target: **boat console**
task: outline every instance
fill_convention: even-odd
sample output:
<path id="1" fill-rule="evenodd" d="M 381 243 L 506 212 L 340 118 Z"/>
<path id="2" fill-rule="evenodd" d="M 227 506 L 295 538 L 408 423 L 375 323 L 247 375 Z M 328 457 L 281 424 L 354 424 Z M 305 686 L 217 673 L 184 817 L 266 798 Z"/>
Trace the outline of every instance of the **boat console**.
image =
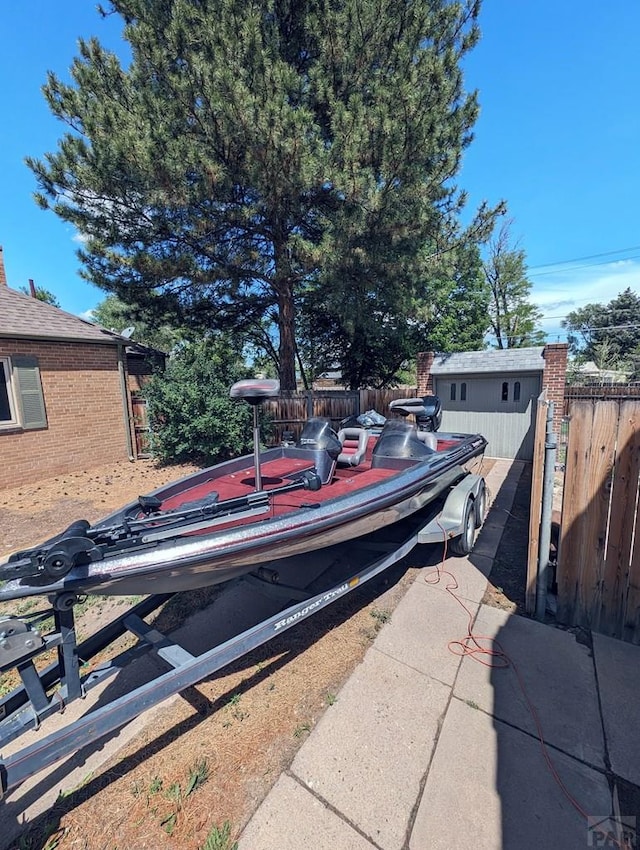
<path id="1" fill-rule="evenodd" d="M 303 428 L 295 447 L 297 457 L 301 457 L 300 451 L 307 453 L 313 458 L 315 469 L 324 485 L 331 481 L 338 457 L 342 450 L 342 445 L 329 420 L 317 417 L 313 417 L 307 421 Z"/>
<path id="2" fill-rule="evenodd" d="M 395 461 L 401 461 L 400 466 L 404 466 L 406 461 L 421 460 L 433 454 L 435 450 L 420 439 L 415 426 L 408 422 L 401 420 L 388 420 L 385 425 L 380 436 L 377 441 L 372 453 L 372 468 L 389 467 L 394 467 L 398 465 Z"/>

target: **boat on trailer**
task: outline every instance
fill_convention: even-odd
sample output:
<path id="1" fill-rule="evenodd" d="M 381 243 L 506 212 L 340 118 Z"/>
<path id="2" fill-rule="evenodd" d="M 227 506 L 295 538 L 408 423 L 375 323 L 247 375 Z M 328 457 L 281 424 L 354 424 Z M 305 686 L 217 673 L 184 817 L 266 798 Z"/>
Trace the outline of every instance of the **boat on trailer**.
<path id="1" fill-rule="evenodd" d="M 254 409 L 254 453 L 207 468 L 145 495 L 95 524 L 80 519 L 57 536 L 36 547 L 15 553 L 0 568 L 0 601 L 38 595 L 68 592 L 79 594 L 128 595 L 177 592 L 220 583 L 251 571 L 264 561 L 289 557 L 356 538 L 398 521 L 424 507 L 468 473 L 470 462 L 483 453 L 487 442 L 481 435 L 443 434 L 436 432 L 441 416 L 437 398 L 397 400 L 390 408 L 401 417 L 388 420 L 379 435 L 371 435 L 364 429 L 344 429 L 336 433 L 327 419 L 310 418 L 296 443 L 260 451 L 258 408 L 263 400 L 280 394 L 277 380 L 245 380 L 232 385 L 230 397 L 248 402 Z"/>
<path id="2" fill-rule="evenodd" d="M 434 397 L 393 401 L 390 412 L 402 418 L 389 420 L 380 433 L 345 427 L 334 433 L 328 420 L 309 420 L 296 444 L 259 451 L 258 407 L 261 401 L 278 393 L 277 382 L 245 381 L 231 387 L 232 397 L 245 400 L 254 407 L 254 454 L 201 471 L 143 497 L 93 525 L 81 520 L 43 545 L 17 553 L 0 567 L 0 600 L 46 594 L 51 609 L 0 617 L 0 673 L 15 669 L 22 684 L 0 697 L 0 799 L 35 774 L 119 728 L 169 696 L 181 692 L 355 590 L 407 556 L 420 543 L 446 542 L 456 555 L 470 552 L 485 514 L 487 494 L 482 474 L 470 471 L 487 444 L 481 435 L 440 434 L 440 404 Z M 273 615 L 196 656 L 144 620 L 177 592 L 237 578 L 245 585 L 248 606 L 253 592 L 273 597 L 277 604 Z M 168 669 L 126 693 L 93 706 L 82 716 L 47 733 L 44 722 L 136 662 L 145 653 L 152 653 Z M 74 608 L 87 593 L 150 594 L 78 644 Z M 311 590 L 307 552 L 318 549 L 328 581 Z M 332 572 L 339 545 L 349 547 L 340 578 Z M 119 638 L 126 633 L 135 636 L 138 643 L 120 653 Z M 54 652 L 56 660 L 44 667 L 35 663 Z M 53 629 L 43 634 L 40 623 L 53 618 Z M 292 585 L 279 580 L 283 572 L 297 577 Z M 41 730 L 20 747 L 24 734 Z"/>

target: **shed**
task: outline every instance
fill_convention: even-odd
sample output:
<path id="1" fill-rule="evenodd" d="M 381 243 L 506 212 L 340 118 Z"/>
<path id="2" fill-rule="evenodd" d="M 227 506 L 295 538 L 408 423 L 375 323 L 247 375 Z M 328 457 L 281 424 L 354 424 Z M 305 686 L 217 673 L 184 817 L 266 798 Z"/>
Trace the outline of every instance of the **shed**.
<path id="1" fill-rule="evenodd" d="M 537 399 L 543 389 L 547 389 L 547 397 L 555 402 L 555 421 L 558 428 L 562 412 L 566 367 L 567 344 L 555 344 L 542 347 L 499 350 L 489 350 L 440 354 L 429 352 L 418 355 L 418 395 L 433 393 L 440 397 L 443 408 L 442 431 L 481 432 L 489 442 L 487 453 L 491 456 L 532 461 Z"/>

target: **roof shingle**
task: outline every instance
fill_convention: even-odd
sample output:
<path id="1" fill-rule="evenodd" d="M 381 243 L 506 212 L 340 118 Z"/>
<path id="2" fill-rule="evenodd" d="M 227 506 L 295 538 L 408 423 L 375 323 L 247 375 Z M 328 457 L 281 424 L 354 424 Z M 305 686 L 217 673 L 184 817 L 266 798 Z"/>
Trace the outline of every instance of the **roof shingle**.
<path id="1" fill-rule="evenodd" d="M 126 339 L 95 324 L 63 311 L 56 307 L 11 289 L 7 286 L 0 286 L 0 338 L 71 340 L 102 344 L 130 343 Z"/>
<path id="2" fill-rule="evenodd" d="M 543 355 L 544 347 L 531 347 L 500 350 L 489 350 L 436 355 L 430 372 L 435 375 L 483 373 L 503 373 L 514 372 L 543 371 L 545 363 Z"/>

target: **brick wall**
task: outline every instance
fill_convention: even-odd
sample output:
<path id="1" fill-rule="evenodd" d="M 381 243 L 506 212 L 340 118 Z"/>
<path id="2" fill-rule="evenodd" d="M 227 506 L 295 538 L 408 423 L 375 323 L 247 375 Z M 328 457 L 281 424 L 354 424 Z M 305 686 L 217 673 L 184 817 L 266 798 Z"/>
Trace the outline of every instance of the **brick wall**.
<path id="1" fill-rule="evenodd" d="M 13 341 L 0 339 L 0 356 L 27 355 L 38 358 L 47 418 L 47 428 L 28 431 L 0 429 L 0 489 L 17 486 L 51 476 L 127 459 L 128 451 L 116 346 L 68 342 Z"/>
<path id="2" fill-rule="evenodd" d="M 543 356 L 545 360 L 545 366 L 543 374 L 543 387 L 547 392 L 547 400 L 554 403 L 553 430 L 559 436 L 563 414 L 566 379 L 568 344 L 564 343 L 557 344 L 547 344 L 544 349 Z"/>

